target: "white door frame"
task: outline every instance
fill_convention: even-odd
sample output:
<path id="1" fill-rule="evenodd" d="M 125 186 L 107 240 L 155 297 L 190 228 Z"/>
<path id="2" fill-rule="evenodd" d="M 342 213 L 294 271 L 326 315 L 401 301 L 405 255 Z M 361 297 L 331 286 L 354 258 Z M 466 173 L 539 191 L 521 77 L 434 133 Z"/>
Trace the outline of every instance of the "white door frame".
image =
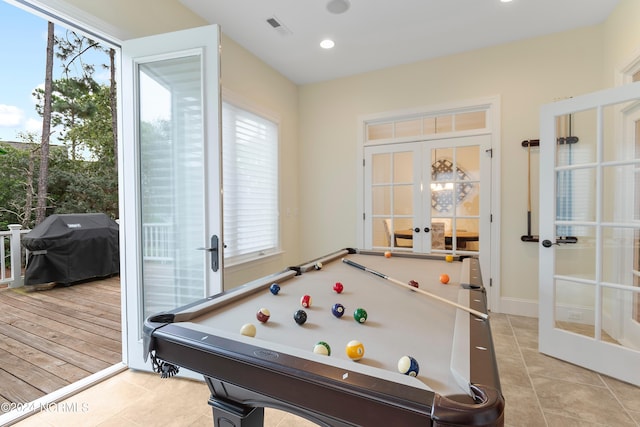
<path id="1" fill-rule="evenodd" d="M 500 97 L 496 95 L 488 97 L 467 100 L 438 105 L 425 106 L 408 109 L 389 111 L 359 116 L 357 120 L 358 137 L 357 150 L 357 181 L 358 192 L 356 196 L 357 214 L 356 242 L 359 247 L 365 247 L 365 235 L 366 231 L 363 219 L 364 215 L 364 203 L 365 181 L 363 163 L 368 123 L 426 114 L 453 113 L 475 109 L 482 109 L 486 111 L 486 128 L 480 132 L 476 131 L 459 132 L 448 134 L 437 134 L 437 140 L 445 137 L 468 136 L 476 134 L 489 134 L 491 138 L 491 145 L 487 154 L 491 156 L 491 179 L 490 194 L 484 196 L 490 200 L 491 229 L 488 235 L 490 240 L 490 257 L 487 262 L 489 266 L 488 271 L 483 271 L 483 277 L 488 277 L 484 284 L 487 289 L 487 296 L 489 307 L 493 312 L 500 312 L 500 272 L 501 256 L 500 245 L 501 233 L 500 229 L 501 217 L 501 170 L 500 165 L 501 129 L 501 110 Z M 415 142 L 417 138 L 409 138 L 395 142 Z"/>
<path id="2" fill-rule="evenodd" d="M 598 109 L 598 128 L 595 134 L 602 145 L 604 134 L 604 122 L 601 107 L 640 100 L 640 82 L 592 93 L 546 105 L 541 108 L 540 119 L 540 169 L 546 173 L 540 173 L 540 230 L 539 263 L 539 350 L 543 353 L 640 386 L 640 369 L 629 369 L 640 364 L 640 352 L 626 347 L 610 344 L 600 340 L 600 333 L 606 320 L 602 315 L 602 302 L 601 291 L 595 291 L 595 312 L 594 321 L 595 339 L 556 328 L 555 283 L 563 277 L 556 275 L 555 251 L 556 245 L 545 247 L 543 243 L 546 239 L 553 244 L 556 240 L 556 167 L 555 163 L 556 147 L 556 117 L 588 110 Z M 586 284 L 601 288 L 621 289 L 638 293 L 638 289 L 603 283 L 598 272 L 601 267 L 596 267 L 595 280 L 581 280 Z M 615 134 L 618 138 L 624 131 L 621 127 L 621 122 L 617 116 Z M 620 106 L 615 106 L 614 113 L 618 116 L 624 113 Z M 598 237 L 600 233 L 596 232 L 596 251 L 599 251 Z M 602 222 L 597 215 L 594 226 Z M 579 283 L 579 277 L 572 280 Z"/>
<path id="3" fill-rule="evenodd" d="M 126 321 L 122 328 L 127 330 L 127 350 L 126 365 L 136 369 L 150 369 L 150 360 L 143 361 L 142 331 L 143 299 L 142 295 L 143 277 L 141 232 L 142 209 L 140 191 L 141 164 L 140 151 L 138 99 L 139 87 L 137 80 L 139 65 L 186 57 L 199 57 L 200 63 L 202 98 L 201 102 L 202 128 L 198 140 L 202 139 L 203 156 L 201 169 L 204 194 L 202 194 L 204 211 L 197 214 L 204 222 L 200 243 L 189 247 L 194 259 L 201 258 L 204 283 L 200 299 L 222 291 L 222 245 L 218 245 L 217 251 L 208 253 L 197 250 L 210 246 L 209 237 L 215 235 L 222 241 L 221 167 L 220 130 L 219 41 L 219 26 L 211 25 L 196 28 L 124 41 L 122 51 L 121 80 L 119 97 L 122 101 L 123 132 L 120 139 L 128 143 L 122 144 L 120 181 L 121 233 L 121 247 L 124 251 L 123 259 L 124 283 L 123 290 L 126 295 Z M 216 257 L 219 265 L 217 272 L 211 272 L 209 257 Z M 178 227 L 185 227 L 189 224 L 174 224 Z"/>
<path id="4" fill-rule="evenodd" d="M 61 0 L 4 0 L 6 2 L 44 19 L 66 27 L 72 27 L 114 48 L 120 48 L 121 40 L 127 38 L 128 34 L 117 28 Z M 13 411 L 0 415 L 0 425 L 9 425 L 38 412 L 52 403 L 61 401 L 85 389 L 127 369 L 126 362 L 127 347 L 125 334 L 123 332 L 122 343 L 123 361 L 44 396 L 34 401 L 21 405 Z M 121 319 L 123 326 L 127 320 L 125 310 L 126 304 L 124 292 L 121 294 Z M 120 138 L 118 149 L 122 153 L 122 142 Z M 121 112 L 120 97 L 118 97 L 118 108 Z M 120 70 L 120 63 L 118 57 L 116 67 Z M 119 133 L 121 136 L 121 120 L 119 120 Z M 123 236 L 121 229 L 120 237 L 122 240 Z M 118 185 L 122 185 L 120 179 Z"/>

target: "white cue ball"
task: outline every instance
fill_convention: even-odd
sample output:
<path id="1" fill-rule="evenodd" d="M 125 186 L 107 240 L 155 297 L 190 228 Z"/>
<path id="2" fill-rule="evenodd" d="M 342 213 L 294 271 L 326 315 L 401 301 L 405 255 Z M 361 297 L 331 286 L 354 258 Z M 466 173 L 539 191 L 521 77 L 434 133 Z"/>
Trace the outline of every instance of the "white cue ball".
<path id="1" fill-rule="evenodd" d="M 256 326 L 250 323 L 247 323 L 242 326 L 239 332 L 243 335 L 251 337 L 255 337 L 256 333 Z"/>

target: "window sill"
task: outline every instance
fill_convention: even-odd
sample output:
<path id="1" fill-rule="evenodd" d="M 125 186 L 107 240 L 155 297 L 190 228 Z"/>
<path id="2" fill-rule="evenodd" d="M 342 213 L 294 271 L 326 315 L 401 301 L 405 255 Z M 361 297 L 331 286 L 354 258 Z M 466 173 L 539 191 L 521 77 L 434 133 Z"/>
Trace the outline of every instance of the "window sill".
<path id="1" fill-rule="evenodd" d="M 270 252 L 263 255 L 257 255 L 244 258 L 238 258 L 224 261 L 224 269 L 232 272 L 240 269 L 267 263 L 273 261 L 273 259 L 285 253 L 281 250 L 276 250 Z"/>

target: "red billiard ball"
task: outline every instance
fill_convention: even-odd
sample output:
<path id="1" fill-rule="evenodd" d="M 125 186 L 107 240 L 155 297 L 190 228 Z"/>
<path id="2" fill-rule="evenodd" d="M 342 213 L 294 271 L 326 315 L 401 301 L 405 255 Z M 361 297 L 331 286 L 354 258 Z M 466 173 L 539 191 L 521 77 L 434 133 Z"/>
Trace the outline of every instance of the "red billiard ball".
<path id="1" fill-rule="evenodd" d="M 264 323 L 268 321 L 270 317 L 270 312 L 267 308 L 262 308 L 256 313 L 256 317 L 259 322 Z"/>
<path id="2" fill-rule="evenodd" d="M 308 308 L 311 306 L 312 300 L 310 296 L 308 295 L 304 295 L 301 299 L 301 305 L 306 308 Z"/>
<path id="3" fill-rule="evenodd" d="M 343 284 L 339 282 L 336 282 L 334 286 L 333 285 L 333 289 L 336 293 L 341 294 L 344 288 Z"/>
<path id="4" fill-rule="evenodd" d="M 440 282 L 443 284 L 447 284 L 449 282 L 450 278 L 447 274 L 441 274 L 440 277 Z"/>

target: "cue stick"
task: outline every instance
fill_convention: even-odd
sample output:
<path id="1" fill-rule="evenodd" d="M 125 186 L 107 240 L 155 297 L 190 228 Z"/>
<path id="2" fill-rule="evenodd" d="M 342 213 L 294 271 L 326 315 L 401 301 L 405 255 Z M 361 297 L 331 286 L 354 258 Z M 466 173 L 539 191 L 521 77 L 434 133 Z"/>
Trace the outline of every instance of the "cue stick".
<path id="1" fill-rule="evenodd" d="M 489 316 L 487 314 L 459 304 L 436 295 L 418 288 L 411 286 L 391 277 L 345 258 L 342 258 L 342 262 L 354 267 L 382 278 L 395 284 L 425 295 L 429 297 L 453 306 L 468 312 L 478 317 L 486 320 Z"/>

